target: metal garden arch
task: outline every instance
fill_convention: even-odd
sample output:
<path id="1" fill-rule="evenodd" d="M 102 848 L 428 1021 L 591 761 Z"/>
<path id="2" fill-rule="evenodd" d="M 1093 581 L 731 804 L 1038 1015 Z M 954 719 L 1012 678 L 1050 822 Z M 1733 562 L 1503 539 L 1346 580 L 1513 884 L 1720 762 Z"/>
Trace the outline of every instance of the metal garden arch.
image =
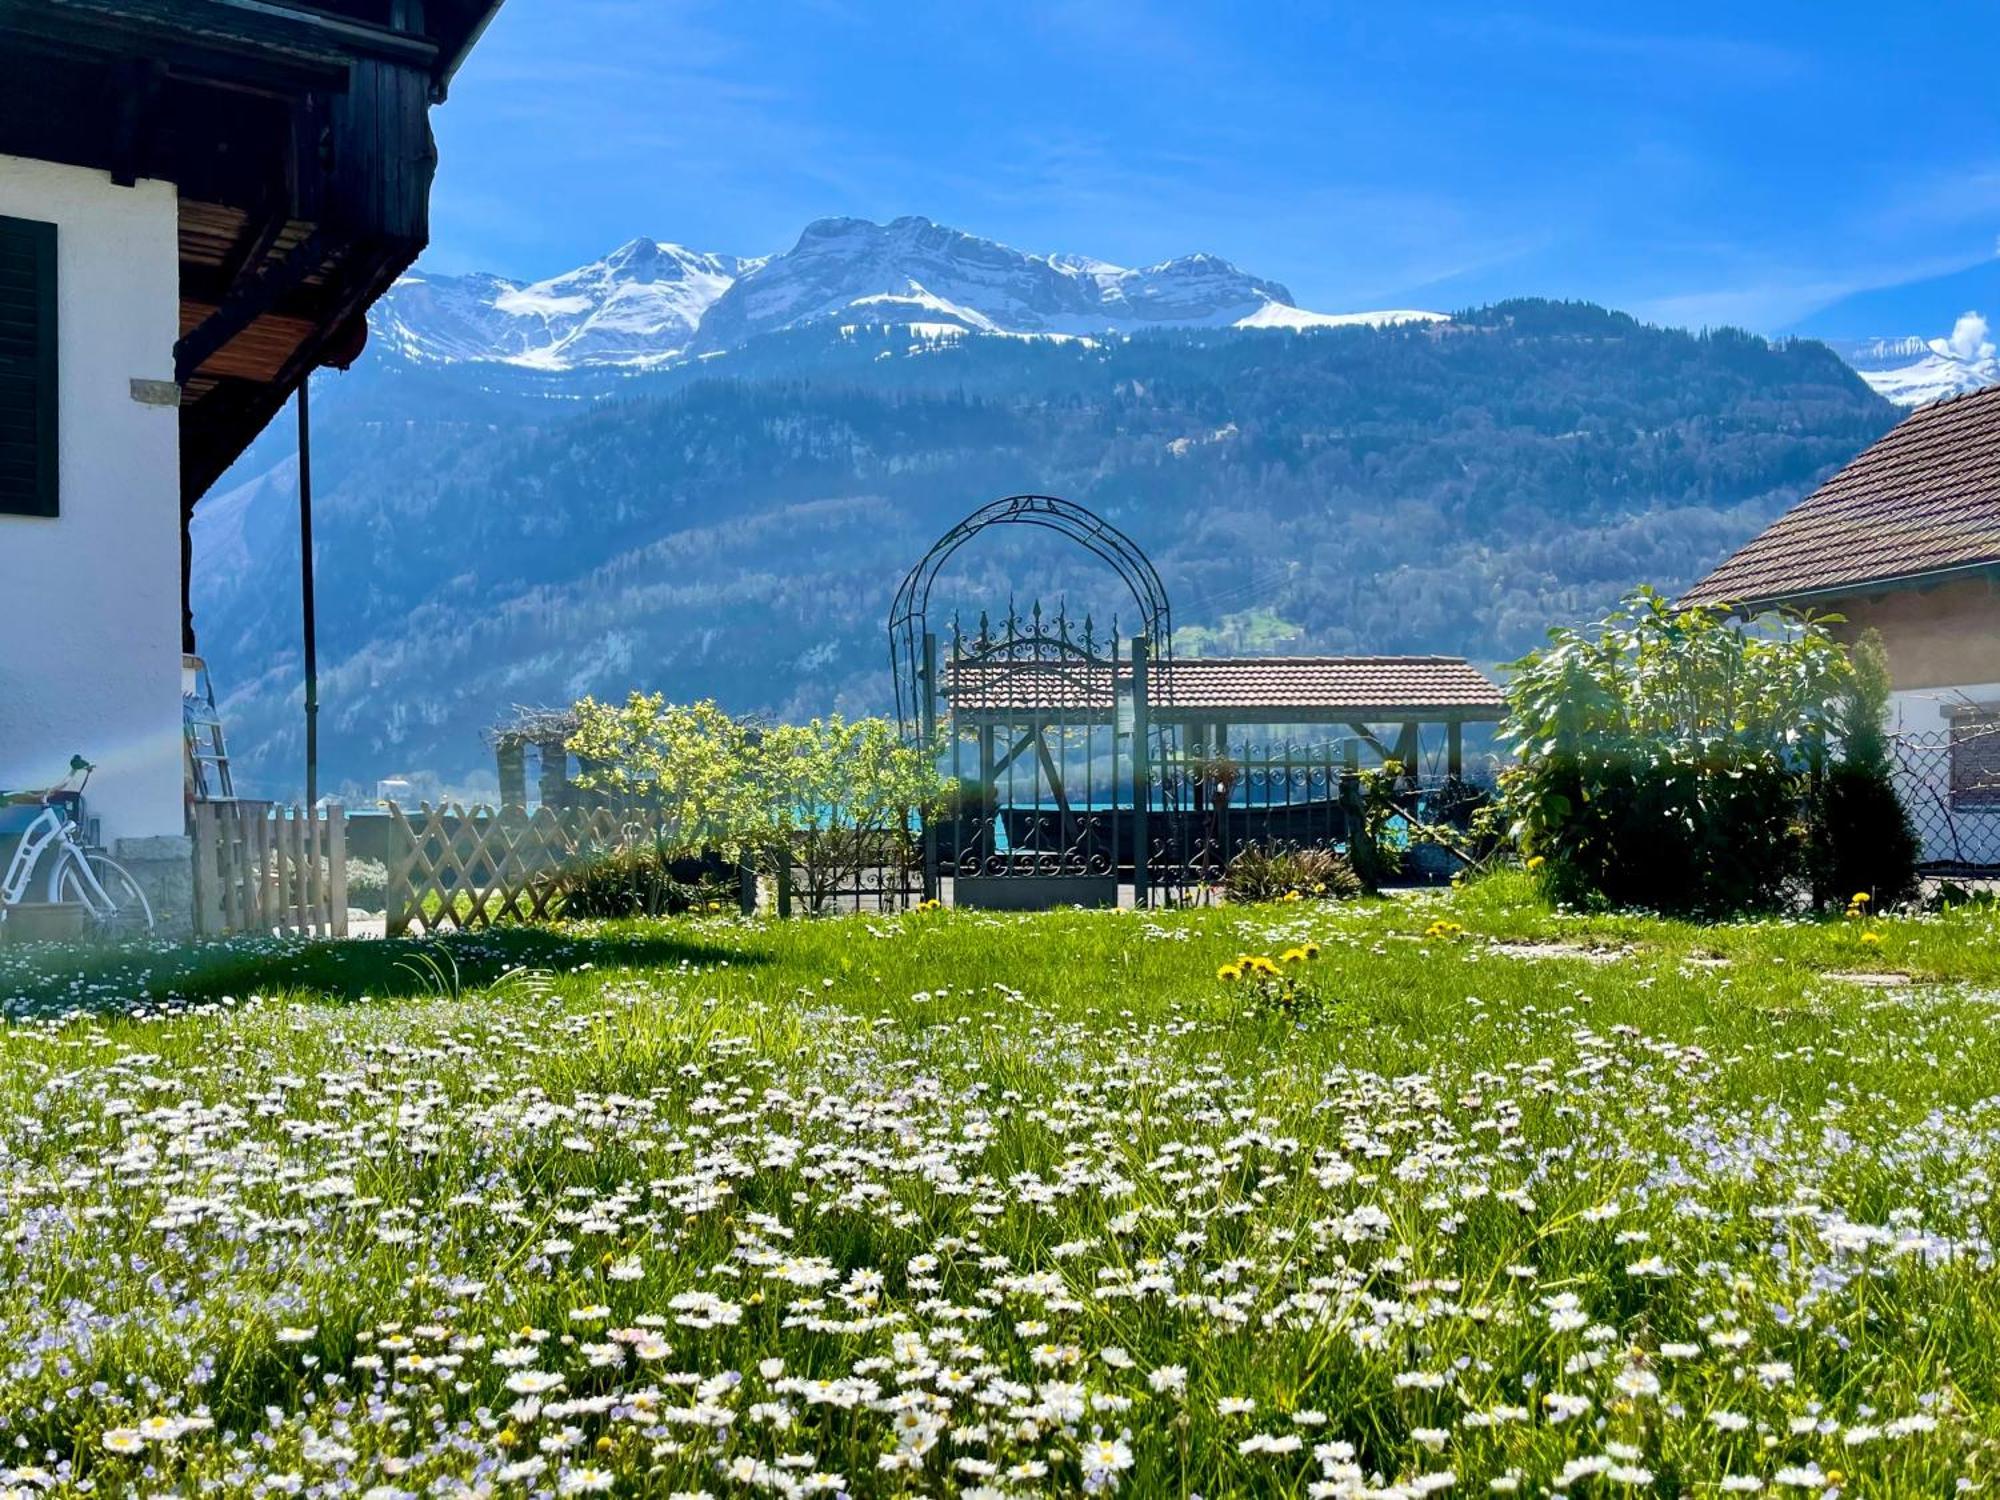
<path id="1" fill-rule="evenodd" d="M 1058 497 L 1022 493 L 981 506 L 940 537 L 903 579 L 887 624 L 899 721 L 907 739 L 935 744 L 940 700 L 948 701 L 955 776 L 962 733 L 978 736 L 981 819 L 953 816 L 950 853 L 958 902 L 1021 905 L 1116 901 L 1121 869 L 1130 869 L 1138 900 L 1145 900 L 1152 771 L 1171 751 L 1150 712 L 1152 667 L 1172 660 L 1172 609 L 1157 569 L 1129 536 L 1085 507 Z M 987 527 L 1026 524 L 1058 533 L 1109 567 L 1130 593 L 1141 627 L 1129 643 L 1099 638 L 1087 618 L 1079 635 L 1063 611 L 1046 621 L 1038 604 L 1026 622 L 1009 606 L 1002 632 L 994 632 L 983 615 L 976 640 L 953 633 L 949 680 L 940 681 L 937 636 L 927 618 L 933 586 L 948 561 Z M 1109 749 L 1108 803 L 1087 790 L 1080 807 L 1065 786 L 1064 762 L 1081 736 L 1084 774 L 1094 776 L 1105 745 Z M 996 790 L 996 774 L 1020 761 L 1032 789 L 1026 803 L 1003 797 Z M 937 828 L 926 828 L 926 888 L 936 895 L 939 865 Z M 1001 756 L 995 733 L 1021 737 Z M 1129 784 L 1129 806 L 1121 806 L 1119 788 Z"/>

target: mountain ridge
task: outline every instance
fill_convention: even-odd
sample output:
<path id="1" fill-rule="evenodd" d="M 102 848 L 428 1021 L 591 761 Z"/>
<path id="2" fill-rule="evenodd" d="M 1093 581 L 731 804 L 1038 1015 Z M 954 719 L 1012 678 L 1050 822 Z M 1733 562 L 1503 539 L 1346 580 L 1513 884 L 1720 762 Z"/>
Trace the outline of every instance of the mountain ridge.
<path id="1" fill-rule="evenodd" d="M 1415 308 L 1327 314 L 1300 308 L 1284 284 L 1249 274 L 1223 258 L 1201 251 L 1135 269 L 1068 252 L 1039 256 L 911 214 L 883 224 L 853 217 L 815 219 L 782 254 L 745 259 L 639 236 L 594 262 L 531 283 L 486 272 L 405 275 L 370 313 L 375 336 L 412 363 L 492 362 L 555 371 L 594 367 L 644 369 L 731 352 L 759 337 L 828 321 L 840 326 L 910 326 L 931 337 L 1002 334 L 1023 337 L 1090 338 L 1172 327 L 1309 328 L 1440 320 L 1444 315 Z"/>

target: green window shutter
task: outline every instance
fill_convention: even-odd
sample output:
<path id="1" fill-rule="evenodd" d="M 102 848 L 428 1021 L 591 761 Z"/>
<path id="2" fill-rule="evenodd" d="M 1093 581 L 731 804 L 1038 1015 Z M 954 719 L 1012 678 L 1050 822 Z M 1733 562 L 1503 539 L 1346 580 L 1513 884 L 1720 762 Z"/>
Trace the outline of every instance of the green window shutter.
<path id="1" fill-rule="evenodd" d="M 58 474 L 56 249 L 57 231 L 55 224 L 0 216 L 0 514 L 54 517 L 58 514 Z"/>

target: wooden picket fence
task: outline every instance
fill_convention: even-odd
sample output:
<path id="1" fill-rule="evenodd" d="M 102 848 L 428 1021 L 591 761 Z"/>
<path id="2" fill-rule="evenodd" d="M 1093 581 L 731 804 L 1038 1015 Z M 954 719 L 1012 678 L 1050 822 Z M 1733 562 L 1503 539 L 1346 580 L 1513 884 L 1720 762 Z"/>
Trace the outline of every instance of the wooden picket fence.
<path id="1" fill-rule="evenodd" d="M 243 933 L 288 934 L 320 938 L 347 936 L 347 890 L 344 810 L 334 805 L 320 812 L 256 801 L 195 802 L 194 806 L 194 925 L 198 935 L 215 936 Z"/>
<path id="2" fill-rule="evenodd" d="M 394 823 L 386 895 L 386 931 L 391 938 L 416 931 L 477 930 L 503 920 L 531 921 L 553 915 L 570 882 L 598 857 L 630 841 L 625 820 L 609 808 L 500 808 L 425 805 L 412 817 L 392 802 L 387 807 Z"/>

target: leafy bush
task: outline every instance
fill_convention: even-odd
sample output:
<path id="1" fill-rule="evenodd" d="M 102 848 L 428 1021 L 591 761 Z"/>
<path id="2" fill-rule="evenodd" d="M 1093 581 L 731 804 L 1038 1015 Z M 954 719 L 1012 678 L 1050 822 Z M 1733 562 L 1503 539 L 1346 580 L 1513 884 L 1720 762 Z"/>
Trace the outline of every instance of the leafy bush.
<path id="1" fill-rule="evenodd" d="M 667 703 L 661 694 L 646 695 L 634 691 L 624 704 L 604 704 L 587 697 L 573 705 L 577 727 L 566 744 L 587 767 L 576 784 L 614 799 L 634 821 L 647 825 L 657 864 L 664 868 L 675 858 L 695 857 L 713 849 L 733 857 L 758 823 L 754 740 L 749 727 L 707 700 L 687 705 Z"/>
<path id="2" fill-rule="evenodd" d="M 1592 631 L 1553 630 L 1548 645 L 1512 665 L 1504 737 L 1516 746 L 1522 761 L 1502 778 L 1513 834 L 1524 855 L 1542 858 L 1545 881 L 1557 898 L 1711 916 L 1780 904 L 1805 863 L 1805 832 L 1798 817 L 1810 773 L 1825 766 L 1828 736 L 1853 675 L 1845 653 L 1818 621 L 1790 612 L 1767 615 L 1747 626 L 1709 609 L 1676 610 L 1657 591 L 1642 589 Z"/>
<path id="3" fill-rule="evenodd" d="M 946 802 L 952 790 L 939 775 L 936 751 L 905 743 L 895 725 L 882 718 L 845 719 L 836 713 L 803 725 L 777 725 L 761 734 L 750 769 L 758 784 L 756 800 L 766 827 L 765 842 L 799 874 L 799 890 L 810 912 L 823 912 L 840 890 L 855 883 L 866 870 L 914 862 L 923 817 Z"/>
<path id="4" fill-rule="evenodd" d="M 663 857 L 656 848 L 638 845 L 603 855 L 572 877 L 565 891 L 560 913 L 565 918 L 612 919 L 677 915 L 719 907 L 734 911 L 738 897 L 720 881 L 675 867 L 677 862 Z"/>
<path id="5" fill-rule="evenodd" d="M 1348 859 L 1360 885 L 1371 893 L 1401 873 L 1403 850 L 1391 833 L 1400 811 L 1395 795 L 1404 773 L 1399 761 L 1389 760 L 1381 768 L 1360 771 L 1343 782 L 1342 796 L 1347 812 L 1348 832 L 1347 837 Z"/>
<path id="6" fill-rule="evenodd" d="M 621 706 L 583 699 L 573 707 L 578 727 L 567 743 L 587 764 L 577 783 L 613 798 L 652 846 L 645 856 L 621 855 L 590 875 L 584 903 L 616 915 L 684 910 L 685 895 L 676 891 L 675 864 L 710 855 L 749 860 L 799 875 L 807 909 L 821 911 L 862 869 L 911 862 L 922 820 L 944 797 L 935 750 L 904 743 L 895 725 L 880 717 L 847 720 L 836 714 L 804 724 L 758 727 L 731 717 L 709 700 L 685 706 L 635 692 Z"/>
<path id="7" fill-rule="evenodd" d="M 1808 861 L 1816 904 L 1827 907 L 1847 903 L 1857 891 L 1870 893 L 1875 911 L 1912 901 L 1917 893 L 1921 842 L 1895 789 L 1885 730 L 1889 710 L 1890 674 L 1880 636 L 1871 628 L 1851 648 L 1852 676 L 1836 710 L 1834 728 L 1840 744 L 1840 759 L 1818 781 L 1813 791 Z"/>
<path id="8" fill-rule="evenodd" d="M 1349 860 L 1335 851 L 1313 848 L 1271 848 L 1257 842 L 1246 846 L 1229 862 L 1224 875 L 1224 890 L 1232 902 L 1245 903 L 1280 900 L 1289 898 L 1346 899 L 1360 894 L 1364 886 Z"/>
<path id="9" fill-rule="evenodd" d="M 378 912 L 385 909 L 388 878 L 387 866 L 384 862 L 360 858 L 351 858 L 346 861 L 347 902 L 350 908 Z"/>
<path id="10" fill-rule="evenodd" d="M 1500 816 L 1487 791 L 1457 778 L 1425 788 L 1419 786 L 1393 757 L 1377 768 L 1359 770 L 1344 781 L 1342 793 L 1348 817 L 1348 857 L 1363 886 L 1372 892 L 1427 862 L 1420 851 L 1430 849 L 1441 852 L 1441 860 L 1428 862 L 1467 872 L 1483 872 L 1508 842 Z"/>

